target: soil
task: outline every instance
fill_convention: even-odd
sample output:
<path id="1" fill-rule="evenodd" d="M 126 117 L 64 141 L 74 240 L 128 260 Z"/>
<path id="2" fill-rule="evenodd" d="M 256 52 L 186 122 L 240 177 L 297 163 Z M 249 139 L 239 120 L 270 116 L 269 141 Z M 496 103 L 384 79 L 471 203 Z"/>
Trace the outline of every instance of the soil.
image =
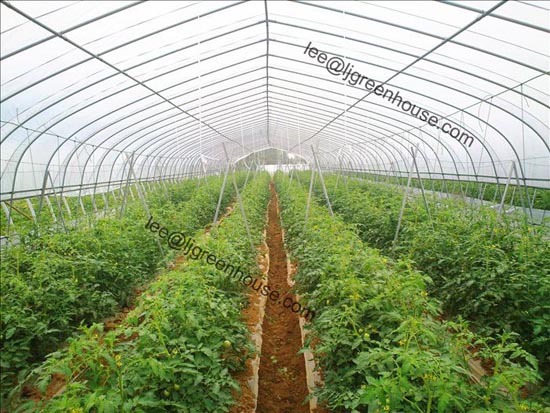
<path id="1" fill-rule="evenodd" d="M 253 358 L 249 358 L 246 363 L 245 370 L 235 373 L 233 376 L 237 381 L 241 390 L 240 392 L 235 391 L 233 394 L 236 403 L 229 412 L 232 413 L 250 413 L 255 411 L 256 399 L 252 389 L 248 382 L 254 378 Z M 256 332 L 256 328 L 260 321 L 260 296 L 257 292 L 253 291 L 248 294 L 249 303 L 242 311 L 242 315 L 250 333 Z M 258 260 L 259 266 L 265 276 L 265 268 L 269 267 L 269 260 L 267 246 L 262 245 L 259 249 L 260 253 Z"/>
<path id="2" fill-rule="evenodd" d="M 250 413 L 255 411 L 255 398 L 251 388 L 249 387 L 248 382 L 249 378 L 253 377 L 253 371 L 252 358 L 249 358 L 246 363 L 246 366 L 244 370 L 233 374 L 233 378 L 235 378 L 239 384 L 240 392 L 235 391 L 233 394 L 236 403 L 229 412 L 231 413 Z M 243 310 L 243 316 L 250 330 L 255 324 L 255 320 L 257 320 L 258 316 L 257 306 L 259 305 L 259 297 L 257 294 L 249 293 L 250 305 Z"/>
<path id="3" fill-rule="evenodd" d="M 269 248 L 270 262 L 268 281 L 272 291 L 278 291 L 281 297 L 280 301 L 267 300 L 264 320 L 262 328 L 263 338 L 261 360 L 259 370 L 259 390 L 257 408 L 257 413 L 309 413 L 309 403 L 304 403 L 309 393 L 306 382 L 306 375 L 304 359 L 303 355 L 298 352 L 302 346 L 298 315 L 282 305 L 284 298 L 289 297 L 296 301 L 294 294 L 290 294 L 290 287 L 287 281 L 287 265 L 278 210 L 278 201 L 273 183 L 270 183 L 271 199 L 268 212 L 267 243 Z"/>

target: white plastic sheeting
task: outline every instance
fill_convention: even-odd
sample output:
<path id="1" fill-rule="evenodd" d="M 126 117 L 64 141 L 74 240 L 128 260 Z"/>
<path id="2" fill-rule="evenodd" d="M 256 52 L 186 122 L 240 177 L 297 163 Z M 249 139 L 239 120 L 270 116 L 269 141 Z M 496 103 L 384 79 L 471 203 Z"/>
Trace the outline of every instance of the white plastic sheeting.
<path id="1" fill-rule="evenodd" d="M 3 1 L 1 7 L 1 200 L 39 194 L 44 184 L 66 192 L 126 180 L 131 164 L 138 179 L 167 178 L 223 169 L 226 161 L 223 142 L 232 161 L 265 148 L 285 149 L 311 160 L 314 147 L 324 168 L 348 168 L 382 174 L 405 174 L 411 159 L 411 148 L 418 148 L 417 164 L 424 177 L 503 182 L 513 169 L 524 185 L 550 188 L 550 4 L 546 2 L 408 2 L 332 2 L 232 1 L 198 2 L 176 1 L 98 2 Z M 368 78 L 439 119 L 436 126 L 365 87 Z M 318 58 L 322 52 L 347 64 L 358 75 L 331 74 Z M 455 129 L 450 136 L 441 126 L 446 122 Z M 305 51 L 308 45 L 316 48 L 318 53 Z"/>

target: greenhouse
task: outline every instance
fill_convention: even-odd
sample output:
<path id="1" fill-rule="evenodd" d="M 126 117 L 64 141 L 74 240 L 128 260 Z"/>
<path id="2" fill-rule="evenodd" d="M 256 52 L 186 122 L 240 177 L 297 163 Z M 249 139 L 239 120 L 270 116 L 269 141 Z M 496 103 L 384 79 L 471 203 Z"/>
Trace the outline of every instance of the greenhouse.
<path id="1" fill-rule="evenodd" d="M 1 412 L 351 413 L 407 413 L 550 412 L 550 1 L 156 1 L 45 1 L 1 0 L 0 102 Z"/>

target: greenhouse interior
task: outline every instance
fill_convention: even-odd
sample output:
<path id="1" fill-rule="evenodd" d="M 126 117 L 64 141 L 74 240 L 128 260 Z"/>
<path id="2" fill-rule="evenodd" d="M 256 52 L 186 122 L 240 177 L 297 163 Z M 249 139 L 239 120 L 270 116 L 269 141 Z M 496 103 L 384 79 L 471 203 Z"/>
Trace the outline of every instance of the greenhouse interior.
<path id="1" fill-rule="evenodd" d="M 68 1 L 1 0 L 1 135 L 0 140 L 1 412 L 135 413 L 465 413 L 550 412 L 550 1 Z"/>

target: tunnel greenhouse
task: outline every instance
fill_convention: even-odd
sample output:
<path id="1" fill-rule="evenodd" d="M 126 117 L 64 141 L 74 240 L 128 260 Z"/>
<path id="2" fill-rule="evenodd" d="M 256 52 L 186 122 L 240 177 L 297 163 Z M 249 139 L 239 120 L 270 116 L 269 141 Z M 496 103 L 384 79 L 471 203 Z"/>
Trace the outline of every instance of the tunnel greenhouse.
<path id="1" fill-rule="evenodd" d="M 0 95 L 1 412 L 365 413 L 550 412 L 550 1 L 258 1 L 42 1 L 0 0 Z"/>

